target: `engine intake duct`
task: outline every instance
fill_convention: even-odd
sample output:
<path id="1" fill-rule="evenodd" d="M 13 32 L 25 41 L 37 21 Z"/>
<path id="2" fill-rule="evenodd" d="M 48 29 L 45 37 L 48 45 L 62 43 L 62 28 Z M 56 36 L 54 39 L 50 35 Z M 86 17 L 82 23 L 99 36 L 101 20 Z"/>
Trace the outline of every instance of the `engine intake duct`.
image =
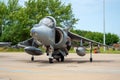
<path id="1" fill-rule="evenodd" d="M 58 28 L 56 28 L 55 31 L 55 42 L 56 44 L 60 43 L 60 42 L 63 38 L 63 34 L 61 30 Z"/>

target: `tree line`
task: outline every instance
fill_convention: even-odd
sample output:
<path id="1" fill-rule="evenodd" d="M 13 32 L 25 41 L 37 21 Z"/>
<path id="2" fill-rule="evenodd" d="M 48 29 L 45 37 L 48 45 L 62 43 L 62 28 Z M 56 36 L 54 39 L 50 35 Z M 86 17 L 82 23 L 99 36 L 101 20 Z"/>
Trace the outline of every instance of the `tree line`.
<path id="1" fill-rule="evenodd" d="M 19 0 L 8 0 L 8 3 L 0 2 L 0 33 L 0 41 L 8 41 L 13 43 L 14 44 L 18 43 L 19 42 L 27 39 L 30 38 L 30 30 L 33 26 L 33 25 L 38 23 L 41 19 L 42 18 L 46 16 L 52 16 L 56 19 L 57 25 L 58 26 L 62 26 L 63 23 L 69 22 L 73 24 L 75 24 L 76 23 L 78 19 L 75 18 L 73 12 L 72 14 L 71 4 L 68 4 L 66 5 L 59 0 L 29 0 L 25 2 L 24 6 L 19 5 Z"/>
<path id="2" fill-rule="evenodd" d="M 73 32 L 77 34 L 85 37 L 93 40 L 98 42 L 103 43 L 103 33 L 98 32 L 94 32 L 81 30 L 73 30 L 75 29 L 71 30 Z M 117 34 L 107 33 L 105 34 L 106 38 L 106 41 L 105 39 L 106 45 L 111 45 L 115 43 L 118 43 L 120 40 L 118 35 Z"/>
<path id="3" fill-rule="evenodd" d="M 63 3 L 59 0 L 29 0 L 24 3 L 24 6 L 22 6 L 19 4 L 19 0 L 8 0 L 7 4 L 1 1 L 0 2 L 0 41 L 4 41 L 11 42 L 14 44 L 19 43 L 17 42 L 23 41 L 29 38 L 30 38 L 30 30 L 33 26 L 33 25 L 38 23 L 43 17 L 48 16 L 52 16 L 56 19 L 57 25 L 63 27 L 63 25 L 67 25 L 69 23 L 73 25 L 76 24 L 76 23 L 78 20 L 74 15 L 72 12 L 71 4 L 65 4 Z M 89 38 L 102 43 L 103 39 L 103 35 L 102 33 L 86 31 L 78 30 L 72 30 L 73 32 L 85 37 Z M 106 35 L 106 40 L 107 44 L 112 44 L 118 42 L 119 38 L 118 36 L 114 34 L 109 33 L 107 34 Z M 110 38 L 107 38 L 108 37 Z"/>

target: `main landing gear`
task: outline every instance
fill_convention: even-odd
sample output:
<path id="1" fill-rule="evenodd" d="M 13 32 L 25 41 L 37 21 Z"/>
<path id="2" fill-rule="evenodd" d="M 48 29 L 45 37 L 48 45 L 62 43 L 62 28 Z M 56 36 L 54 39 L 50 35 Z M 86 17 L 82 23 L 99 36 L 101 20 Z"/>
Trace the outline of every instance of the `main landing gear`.
<path id="1" fill-rule="evenodd" d="M 53 58 L 49 58 L 49 63 L 53 63 L 53 59 L 57 59 L 55 60 L 59 62 L 64 62 L 64 56 L 61 54 L 57 55 L 53 55 Z"/>
<path id="2" fill-rule="evenodd" d="M 53 63 L 53 59 L 51 58 L 49 58 L 49 63 Z"/>
<path id="3" fill-rule="evenodd" d="M 63 62 L 64 62 L 64 57 L 61 53 L 60 55 L 60 58 L 56 58 L 56 59 L 59 63 L 60 61 Z"/>
<path id="4" fill-rule="evenodd" d="M 61 57 L 60 55 L 61 62 L 64 62 L 64 57 L 61 53 Z"/>

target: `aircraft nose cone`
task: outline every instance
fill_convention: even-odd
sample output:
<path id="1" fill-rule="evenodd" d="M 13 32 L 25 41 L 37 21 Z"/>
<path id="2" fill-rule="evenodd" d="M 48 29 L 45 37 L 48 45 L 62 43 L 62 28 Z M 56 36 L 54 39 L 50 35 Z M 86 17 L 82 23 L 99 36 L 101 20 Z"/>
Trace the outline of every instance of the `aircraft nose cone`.
<path id="1" fill-rule="evenodd" d="M 32 33 L 36 32 L 35 31 L 32 27 L 31 32 Z"/>
<path id="2" fill-rule="evenodd" d="M 33 27 L 30 32 L 30 34 L 32 37 L 33 38 L 37 40 L 43 44 L 47 45 L 52 44 L 54 44 L 54 31 L 50 28 L 44 25 L 37 27 Z"/>
<path id="3" fill-rule="evenodd" d="M 32 28 L 30 32 L 30 35 L 34 37 L 35 36 L 37 35 L 37 32 L 35 28 Z"/>
<path id="4" fill-rule="evenodd" d="M 34 32 L 35 32 L 33 28 L 32 30 L 31 28 L 30 35 L 33 36 Z"/>

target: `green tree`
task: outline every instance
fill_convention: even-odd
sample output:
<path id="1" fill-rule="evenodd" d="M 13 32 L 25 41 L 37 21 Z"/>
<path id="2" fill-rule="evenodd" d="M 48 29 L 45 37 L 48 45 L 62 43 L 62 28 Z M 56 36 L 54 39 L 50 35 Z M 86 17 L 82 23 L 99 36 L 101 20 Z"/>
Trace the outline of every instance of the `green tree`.
<path id="1" fill-rule="evenodd" d="M 7 4 L 6 6 L 5 4 L 6 10 L 7 11 L 5 16 L 6 17 L 0 20 L 6 19 L 5 20 L 6 24 L 4 26 L 2 37 L 1 39 L 4 41 L 9 41 L 13 43 L 14 44 L 27 39 L 30 38 L 30 30 L 34 24 L 38 23 L 40 20 L 42 18 L 46 16 L 51 16 L 55 17 L 55 18 L 57 22 L 57 26 L 62 26 L 63 22 L 64 24 L 68 22 L 69 22 L 73 24 L 74 25 L 77 21 L 78 19 L 75 18 L 72 12 L 71 5 L 71 4 L 66 5 L 64 4 L 59 0 L 27 0 L 29 1 L 25 2 L 25 6 L 24 7 L 20 6 L 19 7 L 18 0 L 9 0 Z"/>
<path id="2" fill-rule="evenodd" d="M 113 44 L 119 42 L 119 36 L 115 34 L 108 33 L 107 35 L 106 33 L 106 44 L 108 45 Z"/>
<path id="3" fill-rule="evenodd" d="M 81 30 L 70 30 L 73 32 L 79 35 L 87 38 L 98 42 L 103 43 L 103 33 L 98 32 L 94 32 Z M 120 39 L 118 35 L 109 33 L 107 33 L 106 36 L 106 44 L 109 45 L 119 42 L 119 38 Z"/>
<path id="4" fill-rule="evenodd" d="M 58 26 L 63 26 L 60 24 L 66 24 L 68 22 L 72 23 L 73 25 L 79 20 L 75 18 L 72 12 L 71 4 L 65 5 L 66 4 L 61 4 L 63 3 L 59 0 L 29 0 L 25 3 L 26 5 L 26 12 L 29 16 L 30 20 L 34 21 L 34 23 L 38 23 L 40 19 L 46 16 L 52 16 L 56 19 L 57 25 Z"/>
<path id="5" fill-rule="evenodd" d="M 7 41 L 13 42 L 17 41 L 14 39 L 15 35 L 14 32 L 16 32 L 14 31 L 19 32 L 16 30 L 19 24 L 18 25 L 17 15 L 19 11 L 21 8 L 18 4 L 18 0 L 9 0 L 7 4 L 8 5 L 4 5 L 7 7 L 6 12 L 6 14 L 4 18 L 3 19 L 5 22 L 4 29 L 3 27 L 2 39 L 1 37 L 2 41 Z"/>
<path id="6" fill-rule="evenodd" d="M 7 11 L 7 6 L 4 4 L 6 3 L 0 2 L 0 37 L 2 34 L 2 30 L 3 28 L 6 23 L 6 19 Z"/>

